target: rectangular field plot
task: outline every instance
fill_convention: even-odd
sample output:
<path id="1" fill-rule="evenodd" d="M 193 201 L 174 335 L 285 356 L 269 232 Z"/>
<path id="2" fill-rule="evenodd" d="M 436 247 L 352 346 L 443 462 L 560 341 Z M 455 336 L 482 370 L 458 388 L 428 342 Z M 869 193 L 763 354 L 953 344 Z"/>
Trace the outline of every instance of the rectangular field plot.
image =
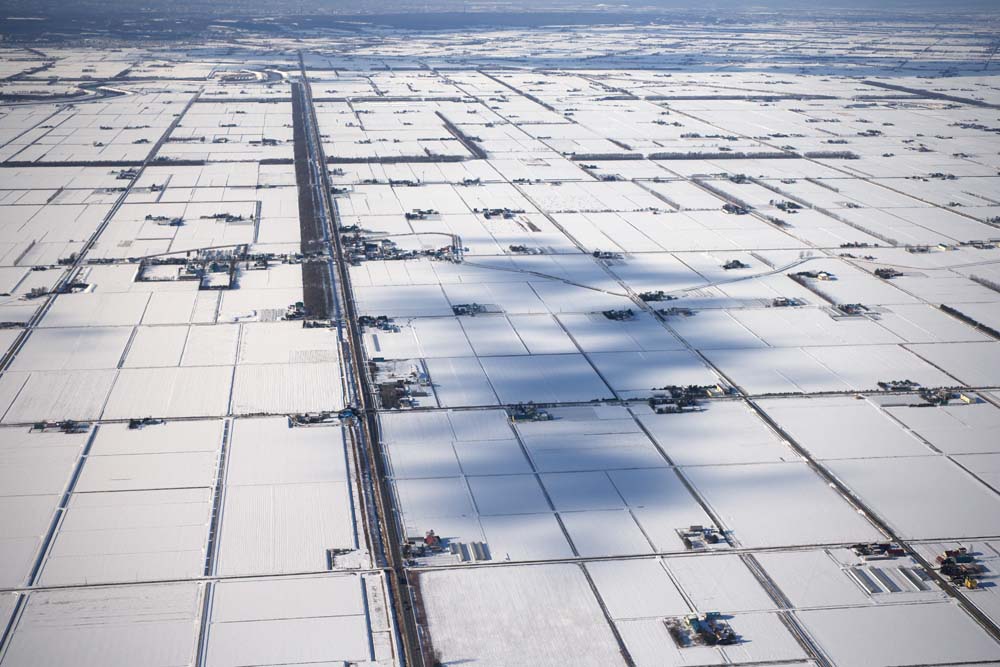
<path id="1" fill-rule="evenodd" d="M 60 499 L 60 494 L 0 496 L 0 528 L 3 536 L 0 540 L 0 580 L 5 587 L 20 587 L 28 584 L 40 549 L 44 546 L 46 535 L 54 518 Z"/>
<path id="2" fill-rule="evenodd" d="M 372 575 L 348 575 L 221 581 L 212 588 L 212 615 L 208 629 L 207 655 L 210 664 L 233 667 L 251 664 L 279 664 L 363 662 L 392 658 L 387 632 L 389 621 L 384 612 L 385 596 L 380 577 Z"/>
<path id="3" fill-rule="evenodd" d="M 718 377 L 697 357 L 689 351 L 654 351 L 597 353 L 590 354 L 589 358 L 608 385 L 621 396 L 642 398 L 653 394 L 655 389 L 667 386 L 714 386 L 719 382 Z"/>
<path id="4" fill-rule="evenodd" d="M 200 584 L 192 582 L 115 588 L 100 587 L 31 593 L 3 659 L 3 665 L 42 664 L 74 664 L 90 667 L 130 666 L 139 663 L 153 667 L 169 667 L 192 664 L 195 658 L 202 591 Z M 81 618 L 89 620 L 81 626 Z"/>
<path id="5" fill-rule="evenodd" d="M 989 536 L 1000 532 L 1000 496 L 946 458 L 937 456 L 898 459 L 850 460 L 830 462 L 829 466 L 835 474 L 880 516 L 890 523 L 902 536 L 913 539 Z M 937 501 L 941 497 L 961 498 L 965 511 L 956 514 Z"/>
<path id="6" fill-rule="evenodd" d="M 995 341 L 979 343 L 960 343 L 917 345 L 909 346 L 912 351 L 968 386 L 973 387 L 987 387 L 1000 385 L 1000 343 Z"/>
<path id="7" fill-rule="evenodd" d="M 232 380 L 232 368 L 224 366 L 142 369 L 123 369 L 119 374 L 104 411 L 104 418 L 111 419 L 157 417 L 187 417 L 222 416 L 228 413 L 230 387 Z"/>
<path id="8" fill-rule="evenodd" d="M 826 345 L 864 345 L 901 343 L 902 339 L 878 325 L 875 321 L 864 318 L 833 318 L 829 312 L 817 309 L 796 308 L 772 309 L 750 309 L 733 311 L 730 315 L 771 347 L 798 347 Z"/>
<path id="9" fill-rule="evenodd" d="M 483 357 L 480 361 L 501 403 L 508 404 L 531 401 L 539 403 L 572 402 L 589 402 L 612 397 L 612 393 L 582 355 L 573 354 L 569 355 L 542 355 L 514 357 Z"/>
<path id="10" fill-rule="evenodd" d="M 176 421 L 131 430 L 124 424 L 105 424 L 100 427 L 74 490 L 80 492 L 209 487 L 213 486 L 218 466 L 218 454 L 222 441 L 222 421 L 205 421 L 188 422 Z"/>
<path id="11" fill-rule="evenodd" d="M 749 465 L 698 467 L 686 468 L 685 473 L 710 506 L 714 508 L 741 544 L 752 547 L 838 543 L 879 539 L 880 533 L 803 463 L 769 463 Z"/>
<path id="12" fill-rule="evenodd" d="M 44 327 L 122 326 L 139 324 L 151 295 L 145 292 L 90 292 L 65 294 L 57 297 L 40 325 Z"/>
<path id="13" fill-rule="evenodd" d="M 823 650 L 835 660 L 836 664 L 848 667 L 876 665 L 918 665 L 959 661 L 978 662 L 995 660 L 1000 653 L 996 642 L 979 631 L 973 620 L 960 611 L 956 605 L 941 603 L 937 604 L 902 605 L 799 611 L 795 613 Z M 900 639 L 894 642 L 884 641 L 887 630 Z M 940 642 L 942 636 L 948 636 L 949 642 Z M 926 628 L 936 628 L 936 632 L 927 632 Z"/>
<path id="14" fill-rule="evenodd" d="M 118 374 L 117 370 L 77 370 L 73 371 L 39 371 L 27 372 L 9 371 L 0 378 L 0 409 L 5 410 L 2 420 L 3 424 L 20 424 L 69 419 L 82 420 L 93 420 L 99 417 Z"/>
<path id="15" fill-rule="evenodd" d="M 800 457 L 774 433 L 742 402 L 719 402 L 708 403 L 703 410 L 689 413 L 658 415 L 641 413 L 636 409 L 640 421 L 659 446 L 676 466 L 797 461 Z"/>
<path id="16" fill-rule="evenodd" d="M 334 330 L 326 328 L 306 328 L 297 322 L 271 322 L 267 323 L 249 323 L 242 326 L 242 335 L 239 345 L 239 364 L 259 364 L 270 363 L 279 364 L 336 362 L 338 358 L 338 344 Z"/>
<path id="17" fill-rule="evenodd" d="M 559 472 L 664 467 L 668 464 L 647 436 L 639 431 L 625 431 L 617 433 L 567 433 L 530 431 L 526 433 L 522 430 L 522 439 L 528 452 L 540 472 Z"/>
<path id="18" fill-rule="evenodd" d="M 881 410 L 877 403 L 852 397 L 812 397 L 805 398 L 765 399 L 758 402 L 768 415 L 801 446 L 817 459 L 837 459 L 927 455 L 933 451 L 892 419 L 896 411 L 892 408 Z"/>
<path id="19" fill-rule="evenodd" d="M 83 370 L 90 369 L 116 369 L 132 333 L 132 327 L 84 327 L 80 328 L 65 328 L 43 329 L 30 336 L 24 347 L 20 350 L 11 366 L 12 370 L 35 371 Z"/>
<path id="20" fill-rule="evenodd" d="M 0 433 L 0 497 L 15 496 L 27 496 L 39 494 L 60 494 L 65 490 L 75 463 L 82 452 L 90 435 L 89 429 L 75 433 L 62 433 L 56 430 L 42 431 L 25 427 L 1 427 Z"/>
<path id="21" fill-rule="evenodd" d="M 204 570 L 212 496 L 210 488 L 74 493 L 43 567 L 40 581 L 46 585 L 59 585 L 101 582 L 130 582 L 198 577 Z"/>
<path id="22" fill-rule="evenodd" d="M 979 398 L 978 401 L 970 404 L 961 403 L 939 406 L 929 409 L 888 405 L 884 410 L 935 448 L 947 454 L 973 454 L 1000 453 L 1000 408 Z"/>
<path id="23" fill-rule="evenodd" d="M 755 350 L 715 350 L 706 352 L 706 356 L 746 391 L 755 394 L 805 393 L 877 389 L 880 381 L 910 380 L 926 387 L 955 386 L 955 379 L 900 346 L 890 345 L 865 345 L 841 347 L 775 348 Z"/>
<path id="24" fill-rule="evenodd" d="M 606 352 L 629 352 L 683 349 L 683 344 L 664 327 L 655 321 L 652 316 L 640 312 L 635 319 L 620 321 L 610 320 L 601 313 L 585 314 L 564 313 L 557 316 L 559 321 L 583 352 L 587 353 Z"/>
<path id="25" fill-rule="evenodd" d="M 560 518 L 579 555 L 586 557 L 604 557 L 611 556 L 649 554 L 654 552 L 653 544 L 642 531 L 634 516 L 630 512 L 622 510 L 586 510 L 561 513 Z M 605 540 L 606 535 L 615 535 L 615 540 Z"/>
<path id="26" fill-rule="evenodd" d="M 233 377 L 232 408 L 233 414 L 270 414 L 336 411 L 343 407 L 341 370 L 339 363 L 325 362 L 321 363 L 273 364 L 245 364 L 237 366 Z"/>
<path id="27" fill-rule="evenodd" d="M 328 549 L 356 549 L 353 500 L 347 474 L 343 435 L 338 427 L 291 427 L 285 416 L 261 419 L 238 419 L 234 421 L 222 515 L 218 568 L 219 574 L 234 575 L 303 572 L 329 569 Z"/>
<path id="28" fill-rule="evenodd" d="M 461 357 L 457 358 L 449 358 L 427 359 L 426 364 L 438 403 L 440 407 L 485 406 L 500 404 L 496 393 L 483 367 L 482 360 L 475 357 Z"/>
<path id="29" fill-rule="evenodd" d="M 446 662 L 474 654 L 483 665 L 501 665 L 518 664 L 527 652 L 535 665 L 591 665 L 603 667 L 624 664 L 615 639 L 581 570 L 576 565 L 542 565 L 424 573 L 419 578 L 420 593 L 434 640 L 434 647 Z M 516 644 L 507 640 L 512 636 L 521 637 Z"/>

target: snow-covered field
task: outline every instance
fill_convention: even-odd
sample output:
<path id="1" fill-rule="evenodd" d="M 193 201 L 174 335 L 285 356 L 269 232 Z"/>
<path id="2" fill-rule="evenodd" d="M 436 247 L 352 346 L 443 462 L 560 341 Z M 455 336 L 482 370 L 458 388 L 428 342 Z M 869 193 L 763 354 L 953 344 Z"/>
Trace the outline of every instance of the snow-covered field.
<path id="1" fill-rule="evenodd" d="M 254 666 L 275 665 L 624 665 L 809 664 L 833 667 L 1000 663 L 1000 332 L 1000 153 L 995 20 L 870 16 L 846 30 L 830 17 L 739 15 L 730 23 L 655 24 L 409 31 L 371 26 L 284 34 L 277 23 L 264 40 L 234 22 L 197 45 L 155 43 L 104 49 L 6 40 L 0 54 L 1 95 L 50 93 L 53 99 L 0 100 L 0 665 Z M 315 237 L 309 169 L 295 163 L 293 97 L 306 74 L 353 302 L 363 330 L 353 341 L 325 229 Z M 736 633 L 733 643 L 684 645 L 685 615 L 715 613 Z M 942 552 L 962 546 L 967 569 L 953 576 Z M 866 543 L 899 543 L 901 551 L 865 556 Z M 385 555 L 410 543 L 397 571 Z M 359 377 L 371 385 L 364 407 L 354 388 Z M 433 530 L 441 550 L 419 547 Z"/>

